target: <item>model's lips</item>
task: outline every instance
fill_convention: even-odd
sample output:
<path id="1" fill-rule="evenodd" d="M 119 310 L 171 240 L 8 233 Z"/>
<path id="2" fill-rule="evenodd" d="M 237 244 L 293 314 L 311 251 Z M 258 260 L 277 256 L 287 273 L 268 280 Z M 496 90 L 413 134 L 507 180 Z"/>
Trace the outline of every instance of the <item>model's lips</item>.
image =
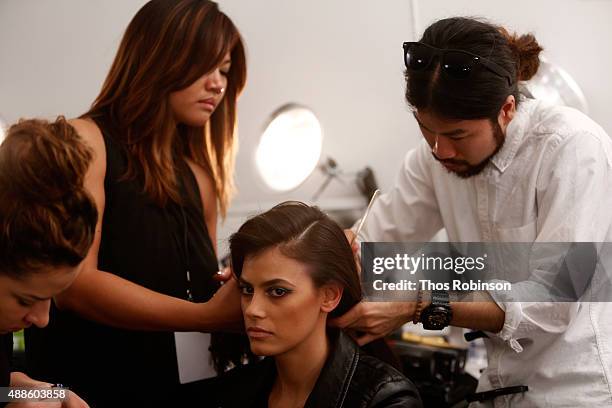
<path id="1" fill-rule="evenodd" d="M 249 337 L 249 338 L 256 339 L 261 339 L 269 337 L 273 335 L 273 333 L 260 327 L 254 326 L 252 326 L 247 328 L 247 333 Z"/>
<path id="2" fill-rule="evenodd" d="M 4 330 L 0 330 L 0 334 L 5 334 L 17 332 L 25 328 L 26 327 L 22 327 L 20 328 L 11 328 Z"/>
<path id="3" fill-rule="evenodd" d="M 216 98 L 208 98 L 206 99 L 198 100 L 198 105 L 202 106 L 205 110 L 209 110 L 211 113 L 216 107 L 217 103 L 215 99 Z"/>

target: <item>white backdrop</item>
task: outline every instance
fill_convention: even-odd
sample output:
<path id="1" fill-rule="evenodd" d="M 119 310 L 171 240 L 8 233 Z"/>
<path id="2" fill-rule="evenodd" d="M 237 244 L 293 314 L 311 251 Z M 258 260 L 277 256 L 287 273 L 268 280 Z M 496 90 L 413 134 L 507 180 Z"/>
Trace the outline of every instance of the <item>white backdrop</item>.
<path id="1" fill-rule="evenodd" d="M 221 240 L 242 221 L 245 213 L 288 198 L 308 199 L 323 180 L 317 173 L 291 194 L 273 194 L 264 188 L 253 167 L 253 150 L 268 115 L 282 104 L 295 102 L 307 105 L 319 116 L 324 132 L 323 153 L 336 159 L 345 171 L 355 171 L 367 165 L 372 166 L 383 190 L 391 186 L 404 153 L 418 142 L 420 134 L 403 100 L 402 41 L 414 40 L 412 20 L 416 17 L 418 34 L 433 20 L 452 15 L 484 16 L 520 32 L 533 31 L 543 45 L 550 60 L 563 66 L 581 86 L 589 103 L 592 117 L 612 134 L 612 116 L 609 108 L 612 91 L 612 49 L 607 45 L 612 39 L 612 0 L 516 0 L 511 2 L 496 0 L 393 0 L 377 1 L 355 0 L 220 0 L 221 8 L 235 21 L 247 44 L 249 81 L 239 106 L 240 150 L 237 159 L 237 184 L 239 189 L 230 218 L 219 234 Z M 85 111 L 99 91 L 125 26 L 145 0 L 0 0 L 0 117 L 10 123 L 21 117 L 66 115 L 72 117 Z M 323 206 L 356 206 L 362 204 L 354 187 L 333 182 L 322 197 Z M 412 12 L 412 2 L 416 5 L 416 16 Z"/>

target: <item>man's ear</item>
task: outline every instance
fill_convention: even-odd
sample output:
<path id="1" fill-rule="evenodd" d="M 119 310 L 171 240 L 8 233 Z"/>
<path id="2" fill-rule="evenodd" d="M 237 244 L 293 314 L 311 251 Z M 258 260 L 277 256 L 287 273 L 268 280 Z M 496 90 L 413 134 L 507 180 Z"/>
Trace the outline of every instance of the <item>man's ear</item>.
<path id="1" fill-rule="evenodd" d="M 336 284 L 327 284 L 320 289 L 322 297 L 321 310 L 322 312 L 329 313 L 333 311 L 339 303 L 342 297 L 343 289 L 340 285 Z"/>
<path id="2" fill-rule="evenodd" d="M 498 122 L 500 126 L 504 131 L 508 125 L 512 120 L 516 112 L 516 103 L 515 99 L 513 95 L 509 95 L 506 99 L 500 110 L 498 117 Z"/>

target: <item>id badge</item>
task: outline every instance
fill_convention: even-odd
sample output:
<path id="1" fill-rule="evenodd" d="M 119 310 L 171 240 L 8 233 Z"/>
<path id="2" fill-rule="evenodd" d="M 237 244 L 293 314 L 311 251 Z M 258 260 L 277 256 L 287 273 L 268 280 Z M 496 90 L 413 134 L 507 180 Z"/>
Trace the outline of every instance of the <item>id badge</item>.
<path id="1" fill-rule="evenodd" d="M 188 383 L 217 376 L 212 363 L 211 355 L 209 350 L 211 336 L 209 333 L 193 332 L 174 332 L 175 338 L 179 378 L 181 384 Z"/>

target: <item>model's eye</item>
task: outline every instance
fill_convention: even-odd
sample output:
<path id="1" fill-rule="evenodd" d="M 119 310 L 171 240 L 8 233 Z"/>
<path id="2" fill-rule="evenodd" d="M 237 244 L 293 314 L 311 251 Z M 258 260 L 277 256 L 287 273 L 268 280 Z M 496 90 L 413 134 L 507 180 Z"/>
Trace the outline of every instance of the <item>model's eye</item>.
<path id="1" fill-rule="evenodd" d="M 220 68 L 220 73 L 225 76 L 227 76 L 228 75 L 230 70 L 230 66 L 224 66 Z"/>
<path id="2" fill-rule="evenodd" d="M 32 306 L 32 303 L 25 300 L 26 299 L 21 298 L 17 298 L 18 303 L 19 305 L 24 307 L 28 307 Z"/>
<path id="3" fill-rule="evenodd" d="M 241 291 L 242 295 L 252 295 L 254 291 L 253 292 L 253 287 L 249 285 L 240 285 L 239 287 Z"/>
<path id="4" fill-rule="evenodd" d="M 273 287 L 268 289 L 268 294 L 273 297 L 282 297 L 291 292 L 290 291 L 290 290 L 280 287 Z"/>

